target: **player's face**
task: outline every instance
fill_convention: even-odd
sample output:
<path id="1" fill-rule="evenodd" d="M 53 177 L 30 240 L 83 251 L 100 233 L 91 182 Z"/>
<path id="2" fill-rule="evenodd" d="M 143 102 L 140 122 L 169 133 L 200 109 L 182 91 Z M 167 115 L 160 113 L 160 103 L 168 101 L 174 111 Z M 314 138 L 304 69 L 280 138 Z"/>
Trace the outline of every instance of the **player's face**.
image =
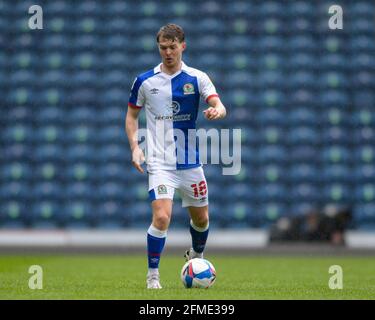
<path id="1" fill-rule="evenodd" d="M 168 39 L 160 38 L 158 46 L 159 46 L 159 51 L 162 58 L 162 61 L 165 66 L 169 68 L 172 68 L 176 66 L 180 63 L 182 57 L 182 53 L 185 49 L 186 47 L 186 43 L 184 42 L 180 43 L 180 42 L 176 40 L 174 41 Z"/>

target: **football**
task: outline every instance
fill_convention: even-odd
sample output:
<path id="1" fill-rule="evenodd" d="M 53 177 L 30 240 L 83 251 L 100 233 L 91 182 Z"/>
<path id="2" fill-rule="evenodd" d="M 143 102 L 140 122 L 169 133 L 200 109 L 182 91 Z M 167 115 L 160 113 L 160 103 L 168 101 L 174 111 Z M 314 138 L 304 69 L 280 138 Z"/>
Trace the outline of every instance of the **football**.
<path id="1" fill-rule="evenodd" d="M 182 267 L 181 274 L 181 279 L 186 289 L 187 288 L 204 288 L 206 289 L 212 286 L 216 279 L 216 271 L 212 263 L 207 260 L 199 258 L 194 258 L 185 263 L 186 264 Z"/>

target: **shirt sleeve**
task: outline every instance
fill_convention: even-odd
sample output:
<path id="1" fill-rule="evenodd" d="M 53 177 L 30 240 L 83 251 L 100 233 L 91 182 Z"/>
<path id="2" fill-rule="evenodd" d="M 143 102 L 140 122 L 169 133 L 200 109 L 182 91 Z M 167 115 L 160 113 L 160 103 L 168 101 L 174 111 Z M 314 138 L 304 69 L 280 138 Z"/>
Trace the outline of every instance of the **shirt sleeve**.
<path id="1" fill-rule="evenodd" d="M 213 97 L 217 97 L 219 96 L 216 91 L 216 89 L 212 82 L 206 73 L 202 72 L 202 74 L 200 77 L 200 86 L 199 84 L 200 89 L 200 93 L 201 97 L 205 100 L 206 103 L 208 103 L 208 100 Z"/>
<path id="2" fill-rule="evenodd" d="M 130 107 L 137 108 L 141 108 L 144 106 L 145 102 L 144 94 L 143 92 L 142 85 L 142 81 L 138 78 L 136 78 L 133 83 L 130 94 L 128 105 Z"/>

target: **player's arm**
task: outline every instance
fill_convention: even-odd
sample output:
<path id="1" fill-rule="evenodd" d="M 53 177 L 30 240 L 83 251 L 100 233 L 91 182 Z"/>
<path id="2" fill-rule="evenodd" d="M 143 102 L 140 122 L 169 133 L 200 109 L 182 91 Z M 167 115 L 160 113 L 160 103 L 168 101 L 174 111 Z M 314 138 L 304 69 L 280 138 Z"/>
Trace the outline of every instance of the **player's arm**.
<path id="1" fill-rule="evenodd" d="M 226 115 L 226 109 L 225 107 L 218 96 L 214 96 L 208 99 L 209 108 L 203 111 L 205 116 L 208 120 L 212 120 L 221 119 L 225 117 Z"/>
<path id="2" fill-rule="evenodd" d="M 138 142 L 138 119 L 139 113 L 141 109 L 136 108 L 128 106 L 128 109 L 125 122 L 126 131 L 130 147 L 132 154 L 132 163 L 139 172 L 144 173 L 144 171 L 141 165 L 145 160 L 143 152 L 139 147 Z"/>

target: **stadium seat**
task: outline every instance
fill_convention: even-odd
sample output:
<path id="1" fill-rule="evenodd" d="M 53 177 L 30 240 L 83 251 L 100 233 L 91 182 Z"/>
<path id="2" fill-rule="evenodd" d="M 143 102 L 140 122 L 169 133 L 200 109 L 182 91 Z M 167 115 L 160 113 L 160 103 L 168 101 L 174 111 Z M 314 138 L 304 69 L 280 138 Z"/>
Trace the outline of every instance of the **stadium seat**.
<path id="1" fill-rule="evenodd" d="M 359 184 L 368 183 L 375 181 L 375 166 L 370 164 L 358 164 L 355 169 L 355 177 L 356 181 L 355 182 Z"/>
<path id="2" fill-rule="evenodd" d="M 292 146 L 299 145 L 307 145 L 316 146 L 319 142 L 320 144 L 320 139 L 319 135 L 316 130 L 310 127 L 306 126 L 299 126 L 289 130 L 288 134 L 286 135 L 288 144 Z"/>
<path id="3" fill-rule="evenodd" d="M 303 181 L 299 183 L 290 187 L 289 194 L 290 200 L 292 203 L 305 202 L 303 203 L 310 202 L 308 203 L 314 204 L 319 203 L 320 200 L 321 202 L 321 192 L 316 185 L 308 182 L 303 182 Z"/>
<path id="4" fill-rule="evenodd" d="M 305 108 L 301 106 L 300 108 L 293 108 L 288 115 L 286 122 L 292 127 L 300 126 L 313 127 L 318 123 L 319 123 L 320 118 L 315 110 L 311 110 L 310 108 Z M 285 119 L 285 114 L 281 112 L 280 113 Z"/>
<path id="5" fill-rule="evenodd" d="M 90 227 L 95 225 L 96 219 L 95 213 L 93 209 L 92 203 L 86 200 L 75 200 L 67 202 L 62 209 L 63 214 L 61 216 L 61 223 L 64 227 L 74 229 L 86 229 Z"/>
<path id="6" fill-rule="evenodd" d="M 15 229 L 26 228 L 31 226 L 31 216 L 30 211 L 27 207 L 26 203 L 22 200 L 8 200 L 6 201 L 1 201 L 0 208 L 0 228 L 9 229 Z"/>
<path id="7" fill-rule="evenodd" d="M 31 211 L 31 222 L 33 227 L 37 229 L 54 229 L 60 227 L 58 216 L 59 211 L 61 211 L 61 203 L 53 201 L 44 201 L 40 202 L 37 202 L 32 206 Z"/>
<path id="8" fill-rule="evenodd" d="M 321 172 L 318 167 L 318 166 L 311 163 L 312 162 L 307 162 L 297 163 L 293 162 L 295 163 L 290 167 L 287 175 L 285 174 L 287 177 L 288 182 L 292 184 L 293 185 L 303 182 L 317 182 L 320 180 Z"/>
<path id="9" fill-rule="evenodd" d="M 116 229 L 130 226 L 132 213 L 129 207 L 125 206 L 123 202 L 119 201 L 114 201 L 106 200 L 100 202 L 97 208 L 95 218 L 90 215 L 90 219 L 95 226 L 102 228 L 112 229 Z"/>
<path id="10" fill-rule="evenodd" d="M 29 181 L 32 179 L 33 175 L 32 167 L 29 163 L 21 162 L 11 162 L 7 163 L 4 163 L 0 168 L 0 178 L 2 182 L 19 181 Z"/>

